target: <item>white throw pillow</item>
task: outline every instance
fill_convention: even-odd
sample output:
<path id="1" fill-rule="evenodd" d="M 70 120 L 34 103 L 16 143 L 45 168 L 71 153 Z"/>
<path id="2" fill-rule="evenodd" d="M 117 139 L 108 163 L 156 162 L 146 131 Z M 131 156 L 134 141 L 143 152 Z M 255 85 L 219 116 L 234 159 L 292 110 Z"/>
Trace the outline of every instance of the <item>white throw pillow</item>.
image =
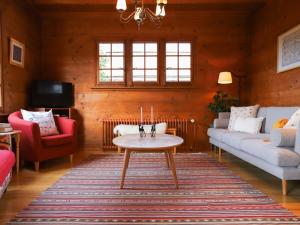
<path id="1" fill-rule="evenodd" d="M 59 134 L 59 133 L 56 126 L 53 115 L 52 110 L 51 110 L 47 112 L 34 112 L 21 109 L 21 113 L 24 120 L 38 123 L 40 130 L 41 137 L 42 136 L 54 135 Z"/>
<path id="2" fill-rule="evenodd" d="M 231 111 L 230 116 L 228 128 L 229 130 L 233 130 L 235 122 L 238 117 L 247 118 L 255 118 L 257 114 L 257 111 L 259 107 L 259 105 L 253 105 L 255 106 L 239 107 L 231 107 Z"/>
<path id="3" fill-rule="evenodd" d="M 298 109 L 291 117 L 283 128 L 297 128 L 298 125 L 300 121 L 300 109 Z"/>
<path id="4" fill-rule="evenodd" d="M 234 131 L 250 133 L 251 134 L 258 134 L 260 131 L 262 125 L 263 117 L 255 118 L 248 118 L 238 117 L 235 121 L 235 123 L 233 129 Z"/>

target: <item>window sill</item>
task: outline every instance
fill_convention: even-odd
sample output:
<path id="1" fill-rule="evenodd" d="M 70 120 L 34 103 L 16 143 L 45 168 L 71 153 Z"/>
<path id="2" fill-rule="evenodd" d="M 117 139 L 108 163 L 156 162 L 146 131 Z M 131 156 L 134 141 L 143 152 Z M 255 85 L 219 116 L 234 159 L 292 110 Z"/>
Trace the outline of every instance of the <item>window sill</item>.
<path id="1" fill-rule="evenodd" d="M 194 90 L 199 89 L 199 88 L 191 86 L 160 86 L 154 87 L 156 86 L 148 87 L 150 86 L 128 87 L 108 87 L 100 86 L 97 86 L 90 88 L 94 91 L 150 91 L 157 90 L 161 91 L 178 90 Z"/>

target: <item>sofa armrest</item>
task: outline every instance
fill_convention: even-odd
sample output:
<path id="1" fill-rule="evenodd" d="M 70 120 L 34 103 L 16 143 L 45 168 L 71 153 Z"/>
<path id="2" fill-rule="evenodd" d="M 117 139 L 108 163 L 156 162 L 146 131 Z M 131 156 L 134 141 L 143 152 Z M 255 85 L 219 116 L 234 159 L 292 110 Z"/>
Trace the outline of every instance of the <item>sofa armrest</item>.
<path id="1" fill-rule="evenodd" d="M 297 128 L 296 130 L 295 145 L 294 149 L 296 153 L 297 152 L 299 155 L 300 153 L 300 123 L 299 123 Z"/>
<path id="2" fill-rule="evenodd" d="M 229 124 L 229 119 L 214 119 L 213 126 L 213 128 L 220 128 L 227 129 Z"/>

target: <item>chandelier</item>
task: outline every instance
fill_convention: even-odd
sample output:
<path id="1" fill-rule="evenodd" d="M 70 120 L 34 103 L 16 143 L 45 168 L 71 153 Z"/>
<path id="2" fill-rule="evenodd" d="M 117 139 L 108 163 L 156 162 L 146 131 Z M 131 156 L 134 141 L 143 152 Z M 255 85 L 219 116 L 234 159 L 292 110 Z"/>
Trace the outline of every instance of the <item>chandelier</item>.
<path id="1" fill-rule="evenodd" d="M 139 30 L 144 21 L 148 18 L 154 25 L 154 26 L 159 27 L 162 19 L 164 18 L 166 14 L 165 11 L 165 7 L 167 3 L 167 0 L 157 0 L 156 8 L 156 12 L 154 13 L 153 11 L 146 7 L 144 7 L 144 3 L 143 0 L 132 0 L 135 6 L 135 10 L 133 12 L 126 16 L 125 14 L 126 8 L 127 10 L 126 0 L 117 0 L 117 3 L 116 8 L 120 14 L 120 21 L 123 23 L 127 23 L 134 19 L 137 24 Z"/>

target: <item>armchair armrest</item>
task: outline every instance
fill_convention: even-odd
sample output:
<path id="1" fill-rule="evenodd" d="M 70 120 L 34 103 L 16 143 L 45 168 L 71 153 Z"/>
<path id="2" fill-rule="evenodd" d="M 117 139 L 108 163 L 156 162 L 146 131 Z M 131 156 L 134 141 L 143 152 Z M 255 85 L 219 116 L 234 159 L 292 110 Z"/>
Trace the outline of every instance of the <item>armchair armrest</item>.
<path id="1" fill-rule="evenodd" d="M 229 124 L 229 119 L 214 119 L 213 126 L 213 128 L 220 128 L 227 129 Z"/>
<path id="2" fill-rule="evenodd" d="M 59 130 L 60 130 L 61 133 L 66 134 L 76 135 L 76 122 L 75 120 L 64 117 L 55 116 L 55 120 Z"/>

